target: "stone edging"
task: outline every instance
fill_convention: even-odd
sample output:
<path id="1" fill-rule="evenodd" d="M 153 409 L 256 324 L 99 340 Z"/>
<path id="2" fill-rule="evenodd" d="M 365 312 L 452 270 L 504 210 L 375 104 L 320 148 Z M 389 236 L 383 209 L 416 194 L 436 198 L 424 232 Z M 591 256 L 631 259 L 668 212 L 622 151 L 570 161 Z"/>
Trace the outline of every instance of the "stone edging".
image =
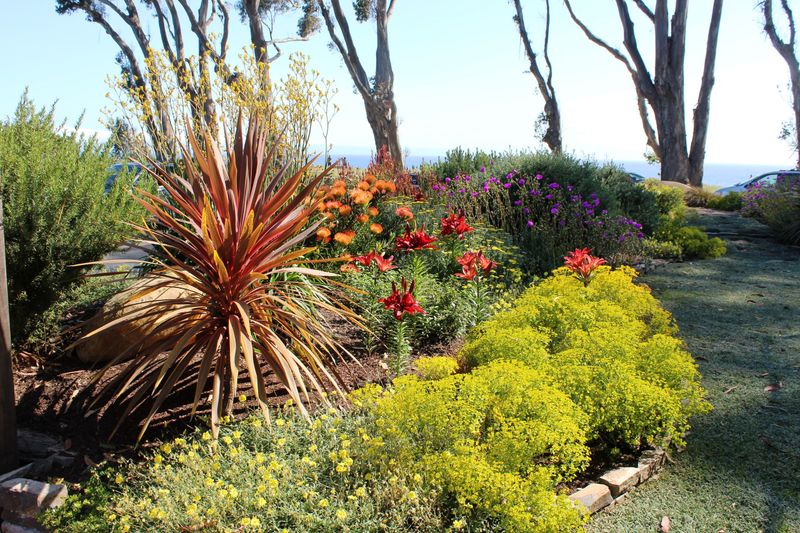
<path id="1" fill-rule="evenodd" d="M 621 502 L 629 491 L 638 485 L 656 476 L 663 466 L 666 458 L 665 450 L 659 447 L 653 450 L 646 450 L 639 456 L 637 467 L 622 467 L 607 471 L 595 481 L 571 494 L 569 498 L 574 502 L 580 502 L 591 515 L 601 510 L 610 508 Z"/>
<path id="2" fill-rule="evenodd" d="M 59 484 L 50 484 L 22 478 L 16 478 L 0 483 L 0 509 L 3 513 L 0 517 L 0 532 L 5 533 L 41 533 L 49 531 L 37 521 L 36 517 L 43 511 L 47 509 L 57 507 L 63 503 L 68 495 L 67 487 Z"/>

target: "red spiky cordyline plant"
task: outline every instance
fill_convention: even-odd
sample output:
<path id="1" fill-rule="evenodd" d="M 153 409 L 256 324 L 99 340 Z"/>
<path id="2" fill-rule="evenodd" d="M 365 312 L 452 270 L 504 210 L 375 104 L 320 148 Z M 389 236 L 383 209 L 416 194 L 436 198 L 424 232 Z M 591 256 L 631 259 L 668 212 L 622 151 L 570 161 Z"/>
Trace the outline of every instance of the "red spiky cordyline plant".
<path id="1" fill-rule="evenodd" d="M 169 172 L 153 163 L 152 176 L 172 200 L 140 190 L 137 198 L 157 223 L 134 225 L 157 250 L 153 275 L 159 282 L 128 298 L 131 312 L 87 334 L 84 338 L 133 320 L 151 320 L 155 332 L 178 331 L 166 340 L 139 353 L 121 353 L 108 367 L 134 354 L 126 368 L 103 388 L 116 400 L 128 400 L 122 420 L 144 402 L 153 401 L 139 439 L 178 381 L 188 378 L 195 380 L 192 414 L 196 412 L 208 380 L 212 379 L 211 410 L 212 431 L 216 437 L 221 417 L 230 414 L 241 368 L 245 368 L 264 416 L 269 419 L 265 378 L 261 367 L 269 366 L 304 415 L 312 393 L 330 389 L 342 393 L 337 377 L 326 361 L 344 350 L 331 335 L 332 328 L 319 312 L 361 325 L 360 319 L 345 307 L 341 286 L 324 278 L 333 275 L 301 264 L 303 257 L 313 249 L 301 246 L 319 225 L 309 222 L 317 204 L 309 200 L 325 173 L 304 183 L 303 177 L 311 162 L 291 176 L 283 169 L 268 177 L 275 148 L 267 150 L 267 133 L 254 118 L 245 130 L 240 119 L 232 147 L 225 157 L 208 131 L 203 132 L 204 151 L 190 131 L 189 138 L 192 154 L 185 150 L 186 179 Z M 175 299 L 136 303 L 145 294 L 177 282 L 187 285 L 186 295 Z"/>

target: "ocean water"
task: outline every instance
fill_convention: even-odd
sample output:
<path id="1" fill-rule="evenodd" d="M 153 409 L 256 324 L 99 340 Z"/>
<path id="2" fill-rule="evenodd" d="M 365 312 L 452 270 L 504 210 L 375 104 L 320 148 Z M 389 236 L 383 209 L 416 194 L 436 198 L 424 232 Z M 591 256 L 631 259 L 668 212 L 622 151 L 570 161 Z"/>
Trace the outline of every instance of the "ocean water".
<path id="1" fill-rule="evenodd" d="M 747 165 L 743 164 L 705 164 L 703 183 L 707 185 L 728 186 L 744 181 L 749 178 L 771 171 L 779 170 L 779 167 L 760 164 Z M 647 177 L 658 178 L 660 174 L 659 166 L 650 164 L 644 161 L 615 161 L 627 171 L 636 173 Z M 357 168 L 364 168 L 368 166 L 371 160 L 371 155 L 347 154 L 333 154 L 334 158 L 345 157 L 350 165 Z M 417 156 L 406 156 L 405 164 L 407 168 L 419 167 L 422 162 L 429 163 L 445 158 L 441 155 Z"/>

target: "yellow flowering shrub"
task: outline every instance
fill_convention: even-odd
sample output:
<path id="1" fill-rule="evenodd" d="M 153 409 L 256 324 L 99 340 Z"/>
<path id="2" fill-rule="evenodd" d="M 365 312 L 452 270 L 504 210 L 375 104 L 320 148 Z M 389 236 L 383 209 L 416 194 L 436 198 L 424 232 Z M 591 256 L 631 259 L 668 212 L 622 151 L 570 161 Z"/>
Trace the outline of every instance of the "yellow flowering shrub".
<path id="1" fill-rule="evenodd" d="M 459 365 L 458 360 L 452 357 L 442 356 L 437 356 L 433 357 L 423 357 L 416 360 L 413 364 L 422 380 L 438 380 L 453 374 L 458 370 Z"/>
<path id="2" fill-rule="evenodd" d="M 635 270 L 625 267 L 615 270 L 603 266 L 587 287 L 563 269 L 556 270 L 553 276 L 526 291 L 509 310 L 499 313 L 474 331 L 460 355 L 469 367 L 478 367 L 496 359 L 518 360 L 542 372 L 553 386 L 569 396 L 589 417 L 587 432 L 590 439 L 600 438 L 612 445 L 626 444 L 635 447 L 645 442 L 658 443 L 671 439 L 680 444 L 691 416 L 708 410 L 696 365 L 675 334 L 677 330 L 669 313 L 662 308 L 647 287 L 634 284 Z"/>
<path id="3" fill-rule="evenodd" d="M 556 494 L 552 489 L 550 481 L 544 472 L 535 473 L 525 478 L 500 470 L 490 461 L 479 454 L 466 451 L 462 454 L 447 452 L 426 457 L 423 464 L 432 474 L 433 481 L 442 485 L 454 501 L 455 512 L 461 515 L 472 531 L 504 531 L 522 533 L 572 532 L 580 529 L 586 518 L 564 494 Z"/>

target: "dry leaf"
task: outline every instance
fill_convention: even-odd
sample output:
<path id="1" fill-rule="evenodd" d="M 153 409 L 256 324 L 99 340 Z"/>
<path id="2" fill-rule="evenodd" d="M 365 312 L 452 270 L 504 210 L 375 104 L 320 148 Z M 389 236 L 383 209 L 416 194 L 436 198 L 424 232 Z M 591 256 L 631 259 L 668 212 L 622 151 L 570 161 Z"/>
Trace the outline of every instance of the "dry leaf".
<path id="1" fill-rule="evenodd" d="M 738 388 L 738 385 L 735 385 L 728 388 L 724 391 L 724 394 L 728 394 L 730 393 L 737 388 Z"/>
<path id="2" fill-rule="evenodd" d="M 669 533 L 671 525 L 671 522 L 668 516 L 666 516 L 666 515 L 662 517 L 659 530 L 662 533 Z"/>
<path id="3" fill-rule="evenodd" d="M 776 383 L 770 384 L 764 387 L 764 391 L 767 392 L 773 392 L 783 388 L 783 386 L 782 382 L 778 382 Z"/>
<path id="4" fill-rule="evenodd" d="M 91 459 L 88 455 L 84 455 L 83 459 L 86 465 L 93 468 L 98 466 L 98 464 Z"/>

